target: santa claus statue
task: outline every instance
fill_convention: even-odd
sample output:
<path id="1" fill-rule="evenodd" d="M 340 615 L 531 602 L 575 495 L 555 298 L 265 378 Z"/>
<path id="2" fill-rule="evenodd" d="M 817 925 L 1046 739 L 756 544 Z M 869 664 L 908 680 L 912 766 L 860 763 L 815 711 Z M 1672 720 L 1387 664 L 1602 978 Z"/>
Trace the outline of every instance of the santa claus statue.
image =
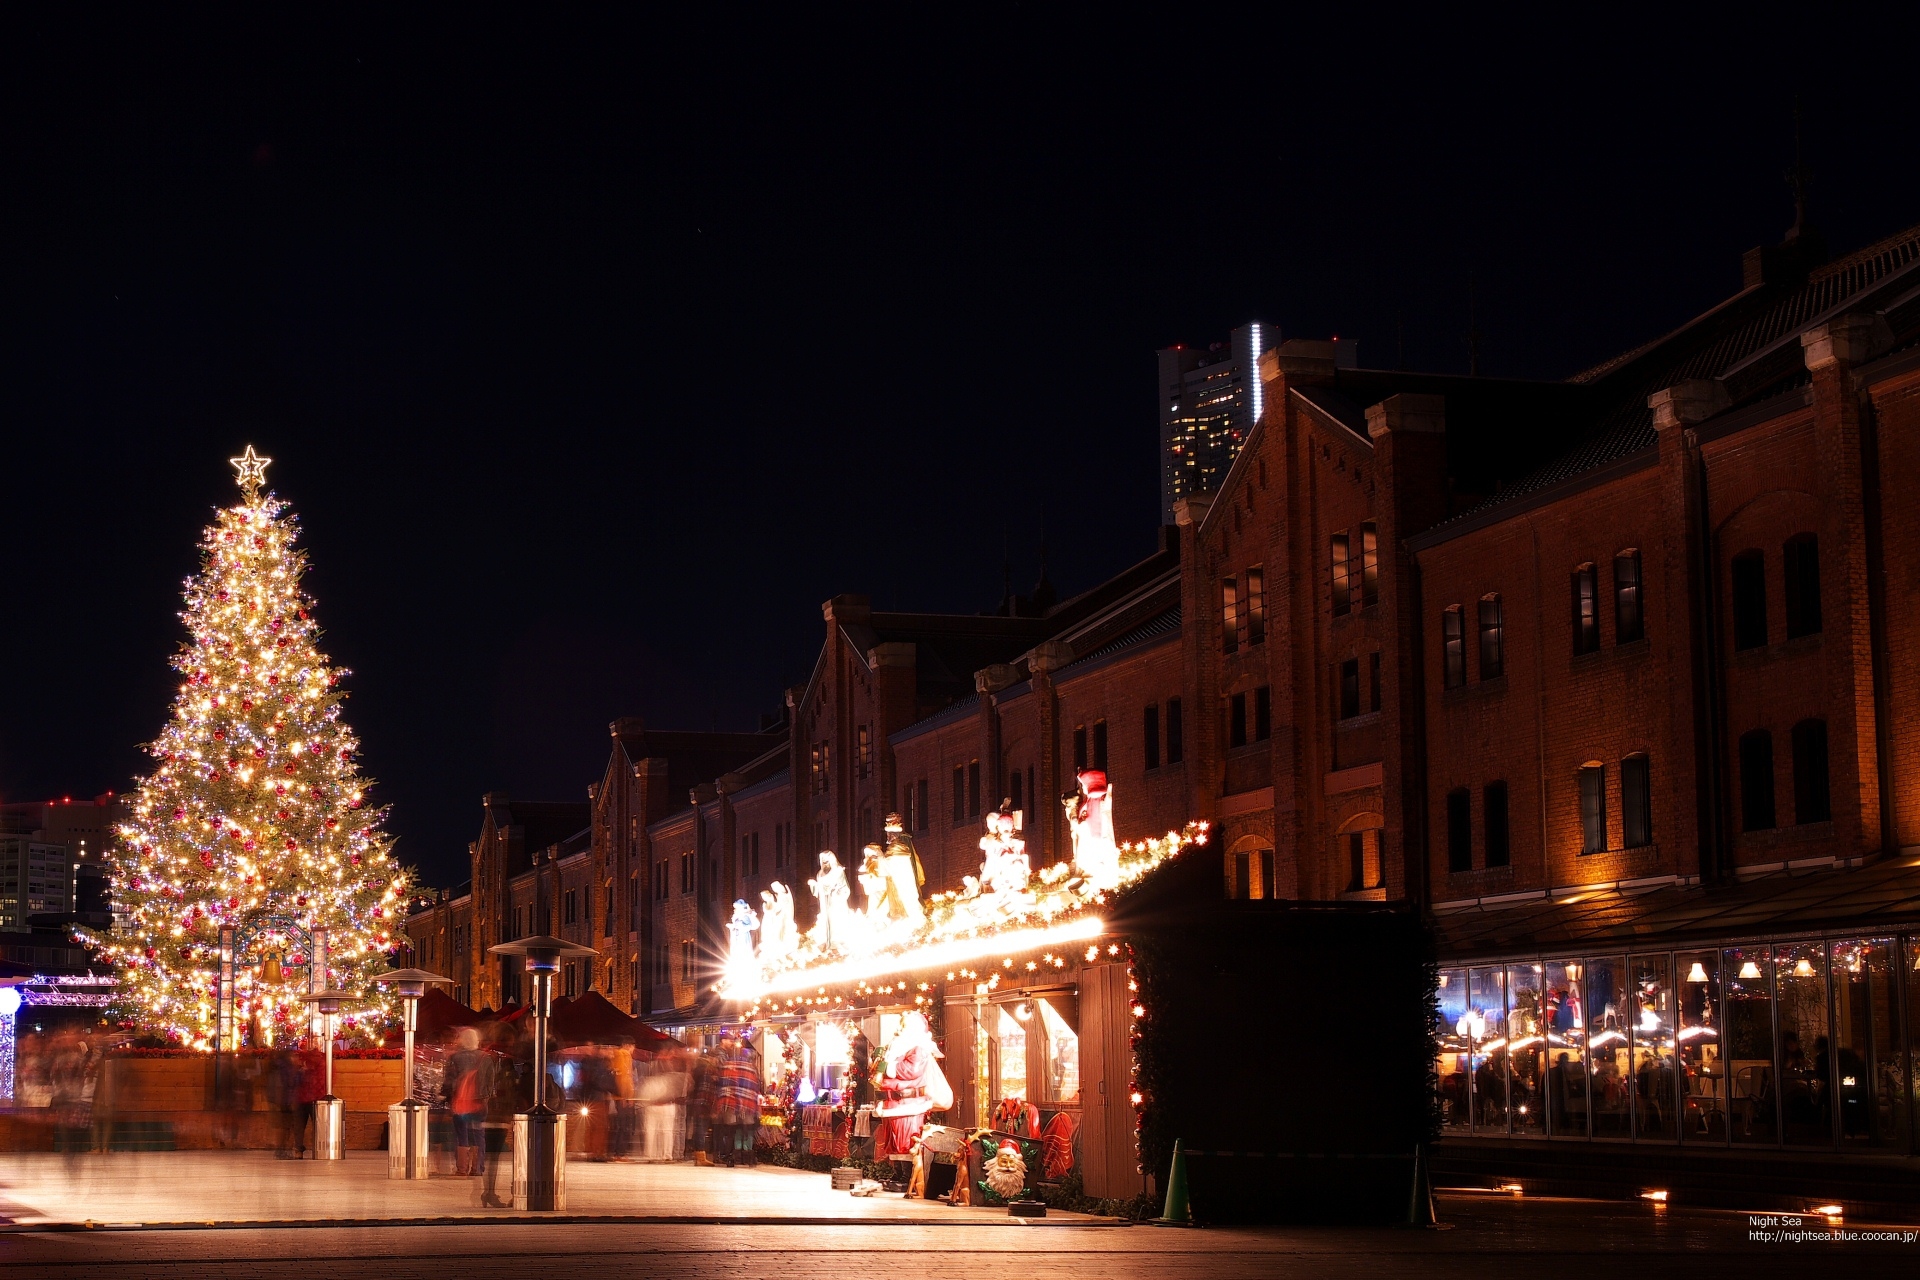
<path id="1" fill-rule="evenodd" d="M 875 1158 L 909 1159 L 928 1112 L 948 1110 L 953 1104 L 953 1092 L 937 1061 L 941 1056 L 924 1015 L 916 1011 L 905 1015 L 901 1028 L 885 1050 L 884 1073 L 877 1083 L 883 1099 L 873 1114 L 884 1122 L 876 1136 Z"/>
<path id="2" fill-rule="evenodd" d="M 1090 769 L 1078 772 L 1079 791 L 1062 798 L 1070 828 L 1075 868 L 1093 890 L 1111 890 L 1119 886 L 1119 852 L 1114 835 L 1110 788 L 1105 771 Z"/>

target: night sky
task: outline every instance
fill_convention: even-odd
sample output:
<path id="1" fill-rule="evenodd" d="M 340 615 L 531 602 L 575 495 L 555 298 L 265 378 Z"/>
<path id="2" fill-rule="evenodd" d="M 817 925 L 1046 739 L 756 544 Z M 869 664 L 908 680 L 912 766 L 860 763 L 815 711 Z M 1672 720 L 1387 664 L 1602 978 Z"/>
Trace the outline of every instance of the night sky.
<path id="1" fill-rule="evenodd" d="M 347 708 L 406 858 L 439 884 L 462 879 L 483 791 L 580 799 L 605 762 L 608 720 L 637 712 L 659 727 L 752 729 L 811 668 L 829 595 L 864 591 L 882 608 L 980 612 L 998 603 L 1005 546 L 1017 590 L 1035 580 L 1044 530 L 1053 581 L 1070 594 L 1150 553 L 1158 511 L 1153 350 L 1262 318 L 1290 336 L 1358 338 L 1362 364 L 1465 372 L 1470 294 L 1483 374 L 1559 378 L 1674 326 L 1737 288 L 1739 253 L 1786 230 L 1797 93 L 1816 224 L 1841 252 L 1920 220 L 1908 24 L 1803 5 L 1724 20 L 1595 8 L 1577 28 L 1510 16 L 1473 26 L 1433 5 L 1415 22 L 1351 5 L 1323 24 L 1265 27 L 1227 7 L 1165 6 L 1152 15 L 968 6 L 946 26 L 889 27 L 885 15 L 774 20 L 758 7 L 701 6 L 701 22 L 549 27 L 444 14 L 294 29 L 223 17 L 199 28 L 11 12 L 0 29 L 0 429 L 5 431 L 0 795 L 18 799 L 125 789 L 169 709 L 180 588 L 211 507 L 235 496 L 227 458 L 252 441 L 302 520 L 326 649 L 353 671 Z"/>

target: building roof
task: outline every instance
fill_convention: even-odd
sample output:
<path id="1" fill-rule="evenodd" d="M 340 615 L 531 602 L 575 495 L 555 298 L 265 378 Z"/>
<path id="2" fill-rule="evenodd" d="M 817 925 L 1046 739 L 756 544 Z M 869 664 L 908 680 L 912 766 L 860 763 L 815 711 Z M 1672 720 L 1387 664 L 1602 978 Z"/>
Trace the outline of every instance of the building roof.
<path id="1" fill-rule="evenodd" d="M 665 759 L 668 763 L 668 787 L 675 799 L 684 799 L 695 786 L 764 761 L 786 759 L 788 728 L 784 723 L 759 732 L 696 732 L 647 729 L 639 718 L 626 718 L 613 722 L 613 737 L 631 765 L 645 759 Z"/>
<path id="2" fill-rule="evenodd" d="M 1781 395 L 1809 381 L 1800 353 L 1799 334 L 1816 324 L 1853 311 L 1885 311 L 1896 341 L 1905 341 L 1920 323 L 1920 224 L 1798 277 L 1753 284 L 1672 332 L 1574 376 L 1568 383 L 1592 393 L 1587 416 L 1535 422 L 1532 432 L 1561 440 L 1573 433 L 1576 442 L 1455 515 L 1443 528 L 1465 524 L 1541 491 L 1653 450 L 1657 444 L 1648 399 L 1656 392 L 1689 379 L 1714 379 L 1726 386 L 1732 411 Z"/>
<path id="3" fill-rule="evenodd" d="M 1902 857 L 1855 868 L 1784 869 L 1722 885 L 1665 885 L 1637 890 L 1630 887 L 1600 891 L 1569 889 L 1542 896 L 1435 913 L 1435 929 L 1443 962 L 1512 955 L 1565 953 L 1569 958 L 1612 950 L 1655 949 L 1714 940 L 1839 931 L 1873 934 L 1920 924 L 1920 859 Z"/>
<path id="4" fill-rule="evenodd" d="M 590 822 L 590 806 L 585 802 L 513 801 L 501 793 L 493 793 L 486 798 L 486 806 L 497 827 L 519 826 L 522 830 L 522 847 L 529 852 L 560 843 L 587 828 Z"/>

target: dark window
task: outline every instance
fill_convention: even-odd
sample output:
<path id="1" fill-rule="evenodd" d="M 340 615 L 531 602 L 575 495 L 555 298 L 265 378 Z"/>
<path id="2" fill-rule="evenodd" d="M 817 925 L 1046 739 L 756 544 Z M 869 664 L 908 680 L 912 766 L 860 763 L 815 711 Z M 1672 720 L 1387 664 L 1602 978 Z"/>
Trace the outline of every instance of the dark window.
<path id="1" fill-rule="evenodd" d="M 1573 647 L 1574 654 L 1586 654 L 1598 651 L 1600 643 L 1597 603 L 1597 571 L 1591 563 L 1579 566 L 1572 575 Z"/>
<path id="2" fill-rule="evenodd" d="M 952 772 L 952 810 L 951 821 L 954 826 L 962 825 L 966 818 L 966 772 L 964 766 L 955 766 Z"/>
<path id="3" fill-rule="evenodd" d="M 1250 851 L 1240 851 L 1233 854 L 1234 862 L 1232 896 L 1237 899 L 1250 899 L 1252 895 L 1252 856 Z"/>
<path id="4" fill-rule="evenodd" d="M 918 826 L 916 821 L 915 792 L 913 784 L 910 780 L 904 788 L 902 815 L 903 823 L 906 830 L 910 832 L 918 830 Z"/>
<path id="5" fill-rule="evenodd" d="M 856 731 L 856 776 L 861 779 L 868 778 L 871 768 L 872 760 L 870 726 L 858 725 Z"/>
<path id="6" fill-rule="evenodd" d="M 1364 889 L 1366 884 L 1365 834 L 1361 832 L 1354 832 L 1344 836 L 1347 846 L 1347 855 L 1349 866 L 1349 883 L 1348 887 L 1350 891 Z"/>
<path id="7" fill-rule="evenodd" d="M 1773 751 L 1770 730 L 1756 729 L 1745 734 L 1739 740 L 1738 749 L 1741 792 L 1742 831 L 1772 830 L 1776 825 L 1774 786 Z"/>
<path id="8" fill-rule="evenodd" d="M 1449 689 L 1461 687 L 1466 683 L 1466 667 L 1464 641 L 1464 615 L 1461 606 L 1455 605 L 1446 608 L 1443 613 L 1442 625 L 1443 647 L 1443 686 Z"/>
<path id="9" fill-rule="evenodd" d="M 1339 719 L 1344 720 L 1352 718 L 1360 714 L 1359 662 L 1357 658 L 1344 660 L 1339 667 Z"/>
<path id="10" fill-rule="evenodd" d="M 1102 719 L 1095 722 L 1092 728 L 1092 759 L 1094 768 L 1103 772 L 1108 769 L 1108 730 L 1106 721 Z"/>
<path id="11" fill-rule="evenodd" d="M 564 923 L 571 925 L 576 923 L 578 906 L 578 895 L 576 890 L 567 890 L 564 895 Z"/>
<path id="12" fill-rule="evenodd" d="M 1482 597 L 1478 603 L 1479 655 L 1479 674 L 1482 681 L 1500 678 L 1504 669 L 1504 643 L 1502 606 L 1501 597 L 1495 592 Z"/>
<path id="13" fill-rule="evenodd" d="M 978 760 L 969 763 L 967 770 L 968 814 L 971 818 L 979 818 L 981 811 L 981 772 Z"/>
<path id="14" fill-rule="evenodd" d="M 1483 834 L 1485 849 L 1485 867 L 1507 867 L 1511 860 L 1509 814 L 1507 785 L 1503 780 L 1486 784 L 1483 789 Z"/>
<path id="15" fill-rule="evenodd" d="M 925 832 L 929 830 L 930 820 L 930 800 L 929 796 L 930 786 L 929 779 L 922 777 L 917 784 L 919 831 Z"/>
<path id="16" fill-rule="evenodd" d="M 1361 525 L 1361 568 L 1360 579 L 1362 606 L 1376 605 L 1378 598 L 1378 563 L 1376 526 L 1374 522 L 1366 522 Z"/>
<path id="17" fill-rule="evenodd" d="M 1448 865 L 1451 872 L 1464 872 L 1472 869 L 1470 793 L 1466 788 L 1457 788 L 1447 795 L 1446 834 Z"/>
<path id="18" fill-rule="evenodd" d="M 1331 609 L 1334 616 L 1346 615 L 1351 611 L 1352 589 L 1349 553 L 1349 534 L 1342 532 L 1331 535 Z"/>
<path id="19" fill-rule="evenodd" d="M 1182 763 L 1184 750 L 1182 707 L 1181 698 L 1170 698 L 1166 705 L 1166 760 L 1168 764 Z"/>
<path id="20" fill-rule="evenodd" d="M 1640 552 L 1630 548 L 1617 554 L 1614 560 L 1614 583 L 1616 626 L 1616 644 L 1624 644 L 1639 640 L 1644 635 Z"/>
<path id="21" fill-rule="evenodd" d="M 1247 624 L 1247 636 L 1249 644 L 1261 644 L 1264 639 L 1264 604 L 1263 569 L 1257 567 L 1247 570 L 1245 612 Z"/>
<path id="22" fill-rule="evenodd" d="M 1793 726 L 1792 737 L 1796 824 L 1804 824 L 1828 821 L 1831 817 L 1831 807 L 1827 726 L 1823 720 L 1810 719 Z"/>
<path id="23" fill-rule="evenodd" d="M 1017 812 L 1024 809 L 1024 778 L 1020 769 L 1016 767 L 1010 771 L 1008 801 L 1010 809 Z"/>
<path id="24" fill-rule="evenodd" d="M 1075 772 L 1084 771 L 1088 766 L 1088 738 L 1086 726 L 1076 726 L 1073 732 L 1073 757 Z"/>
<path id="25" fill-rule="evenodd" d="M 615 899 L 609 882 L 605 896 L 605 914 L 604 933 L 609 936 L 615 935 Z"/>
<path id="26" fill-rule="evenodd" d="M 1792 639 L 1821 632 L 1822 627 L 1817 537 L 1811 533 L 1802 533 L 1788 540 L 1783 548 L 1787 639 Z"/>
<path id="27" fill-rule="evenodd" d="M 1261 888 L 1260 896 L 1267 899 L 1277 899 L 1275 880 L 1274 851 L 1269 849 L 1259 851 L 1258 858 L 1261 878 L 1260 882 Z"/>
<path id="28" fill-rule="evenodd" d="M 1583 839 L 1582 853 L 1605 852 L 1608 846 L 1605 767 L 1599 764 L 1590 764 L 1581 769 L 1579 775 L 1579 792 Z"/>
<path id="29" fill-rule="evenodd" d="M 1229 748 L 1236 748 L 1245 746 L 1247 742 L 1247 699 L 1244 693 L 1231 695 L 1229 702 L 1229 733 L 1228 744 Z"/>
<path id="30" fill-rule="evenodd" d="M 1634 754 L 1621 761 L 1621 790 L 1624 848 L 1638 848 L 1653 844 L 1651 824 L 1650 763 L 1646 754 Z"/>
<path id="31" fill-rule="evenodd" d="M 682 894 L 691 894 L 694 890 L 695 872 L 694 857 L 691 851 L 681 854 L 680 861 L 680 870 L 681 890 Z"/>
<path id="32" fill-rule="evenodd" d="M 1222 579 L 1222 636 L 1223 652 L 1230 654 L 1237 652 L 1244 638 L 1243 634 L 1245 625 L 1244 618 L 1240 610 L 1237 582 L 1233 577 Z"/>
<path id="33" fill-rule="evenodd" d="M 1764 647 L 1767 642 L 1767 621 L 1764 554 L 1755 548 L 1735 555 L 1732 562 L 1732 584 L 1735 650 L 1743 650 Z"/>
<path id="34" fill-rule="evenodd" d="M 1377 651 L 1369 654 L 1369 710 L 1377 712 L 1381 709 L 1382 699 L 1381 671 L 1382 665 L 1381 654 Z"/>
<path id="35" fill-rule="evenodd" d="M 1143 711 L 1144 762 L 1145 768 L 1150 770 L 1159 767 L 1161 759 L 1160 724 L 1160 710 L 1158 704 L 1148 704 Z"/>
<path id="36" fill-rule="evenodd" d="M 1271 736 L 1271 698 L 1269 686 L 1259 686 L 1254 690 L 1253 709 L 1253 741 L 1267 741 Z"/>

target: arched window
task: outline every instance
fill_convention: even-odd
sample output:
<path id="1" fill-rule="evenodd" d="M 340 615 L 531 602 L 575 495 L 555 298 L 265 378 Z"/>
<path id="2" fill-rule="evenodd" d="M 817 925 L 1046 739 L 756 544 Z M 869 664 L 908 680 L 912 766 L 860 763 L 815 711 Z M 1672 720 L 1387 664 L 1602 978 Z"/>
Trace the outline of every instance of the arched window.
<path id="1" fill-rule="evenodd" d="M 1446 801 L 1446 842 L 1449 871 L 1456 873 L 1470 871 L 1472 867 L 1470 791 L 1462 786 L 1449 792 Z"/>
<path id="2" fill-rule="evenodd" d="M 1757 549 L 1749 549 L 1734 555 L 1731 567 L 1731 579 L 1734 647 L 1736 651 L 1765 647 L 1767 640 L 1767 616 L 1764 553 Z"/>
<path id="3" fill-rule="evenodd" d="M 1828 821 L 1831 817 L 1831 807 L 1827 726 L 1823 719 L 1807 719 L 1795 725 L 1792 734 L 1795 804 L 1795 823 L 1804 824 Z"/>
<path id="4" fill-rule="evenodd" d="M 1817 536 L 1812 533 L 1800 533 L 1789 539 L 1783 546 L 1783 564 L 1787 639 L 1820 633 L 1822 627 Z"/>
<path id="5" fill-rule="evenodd" d="M 1463 686 L 1466 681 L 1466 672 L 1464 626 L 1464 614 L 1460 605 L 1451 605 L 1444 610 L 1442 622 L 1443 650 L 1443 687 L 1450 689 Z"/>
<path id="6" fill-rule="evenodd" d="M 1772 830 L 1776 826 L 1774 793 L 1773 750 L 1770 730 L 1756 729 L 1741 735 L 1738 746 L 1741 799 L 1742 831 Z"/>
<path id="7" fill-rule="evenodd" d="M 1607 851 L 1608 844 L 1605 766 L 1598 762 L 1589 762 L 1579 771 L 1579 789 L 1580 811 L 1583 838 L 1582 853 L 1587 854 Z"/>
<path id="8" fill-rule="evenodd" d="M 1485 681 L 1502 677 L 1504 668 L 1504 642 L 1502 604 L 1499 593 L 1490 593 L 1481 597 L 1478 603 L 1479 671 L 1481 680 Z"/>
<path id="9" fill-rule="evenodd" d="M 1625 644 L 1642 639 L 1644 632 L 1644 625 L 1641 590 L 1641 569 L 1640 554 L 1637 549 L 1626 549 L 1617 554 L 1614 560 L 1614 585 L 1616 620 L 1616 644 Z"/>
<path id="10" fill-rule="evenodd" d="M 1573 651 L 1576 655 L 1597 652 L 1600 646 L 1597 595 L 1597 570 L 1591 562 L 1577 566 L 1572 575 L 1572 605 Z"/>

